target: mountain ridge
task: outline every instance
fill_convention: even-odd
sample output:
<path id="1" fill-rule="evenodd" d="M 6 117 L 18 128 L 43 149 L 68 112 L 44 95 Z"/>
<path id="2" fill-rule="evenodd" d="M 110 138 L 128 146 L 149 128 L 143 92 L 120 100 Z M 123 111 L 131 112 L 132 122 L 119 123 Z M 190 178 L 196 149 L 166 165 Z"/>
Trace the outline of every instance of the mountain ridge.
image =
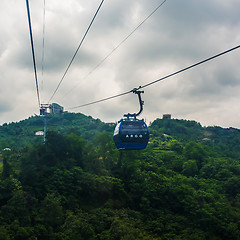
<path id="1" fill-rule="evenodd" d="M 218 142 L 220 141 L 226 143 L 226 140 L 233 138 L 240 146 L 240 129 L 230 127 L 228 128 L 223 128 L 219 126 L 214 126 L 202 127 L 201 124 L 193 120 L 175 119 L 164 119 L 156 118 L 149 126 L 150 132 L 152 137 L 167 135 L 172 137 L 180 141 L 204 141 L 205 143 Z M 47 130 L 54 131 L 64 134 L 71 132 L 73 132 L 81 136 L 82 138 L 93 141 L 96 134 L 105 131 L 110 133 L 114 131 L 115 123 L 104 123 L 99 119 L 95 119 L 90 116 L 87 116 L 81 113 L 64 113 L 60 114 L 55 114 L 47 115 Z M 14 122 L 0 126 L 0 149 L 15 147 L 16 148 L 21 148 L 34 143 L 39 143 L 43 141 L 43 136 L 35 136 L 34 134 L 39 131 L 43 131 L 44 127 L 44 121 L 43 117 L 37 116 L 32 116 L 27 119 L 18 122 Z"/>

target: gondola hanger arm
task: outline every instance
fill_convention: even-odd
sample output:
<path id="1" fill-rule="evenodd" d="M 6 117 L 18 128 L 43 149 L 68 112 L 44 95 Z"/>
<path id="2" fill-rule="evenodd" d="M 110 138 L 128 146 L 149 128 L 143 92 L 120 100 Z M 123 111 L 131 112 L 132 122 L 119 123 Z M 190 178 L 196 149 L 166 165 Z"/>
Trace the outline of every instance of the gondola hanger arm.
<path id="1" fill-rule="evenodd" d="M 133 93 L 138 95 L 139 105 L 140 103 L 140 109 L 138 113 L 132 113 L 134 114 L 128 113 L 129 114 L 124 114 L 124 117 L 127 117 L 129 119 L 130 117 L 134 117 L 132 118 L 136 119 L 136 117 L 140 115 L 143 110 L 144 101 L 143 100 L 142 101 L 141 94 L 145 92 L 143 91 L 138 90 L 142 87 L 140 86 L 139 88 L 135 88 L 130 92 L 134 92 Z"/>

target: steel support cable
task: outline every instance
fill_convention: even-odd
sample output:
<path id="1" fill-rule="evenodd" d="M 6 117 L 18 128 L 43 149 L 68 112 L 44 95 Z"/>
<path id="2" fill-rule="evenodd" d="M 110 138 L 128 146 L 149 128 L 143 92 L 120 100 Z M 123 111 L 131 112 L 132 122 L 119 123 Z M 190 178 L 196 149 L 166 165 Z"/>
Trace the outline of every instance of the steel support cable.
<path id="1" fill-rule="evenodd" d="M 164 0 L 161 4 L 156 7 L 143 21 L 129 34 L 108 54 L 90 71 L 86 76 L 81 79 L 83 80 L 85 79 L 90 75 L 104 63 L 116 50 L 136 32 L 151 16 L 168 0 Z M 62 99 L 75 89 L 77 89 L 76 88 L 78 84 L 76 84 L 73 88 L 62 97 Z"/>
<path id="2" fill-rule="evenodd" d="M 173 76 L 188 70 L 202 64 L 214 59 L 221 56 L 240 48 L 240 45 L 237 46 L 232 48 L 218 54 L 201 61 L 192 65 L 175 72 L 166 76 L 161 78 L 139 87 L 123 93 L 115 95 L 111 97 L 104 98 L 96 101 L 90 102 L 85 104 L 70 108 L 67 108 L 70 110 L 87 106 L 91 105 L 105 101 L 122 96 L 144 88 L 159 82 Z"/>
<path id="3" fill-rule="evenodd" d="M 28 17 L 29 28 L 30 36 L 31 46 L 32 52 L 33 64 L 34 68 L 35 80 L 37 95 L 38 103 L 40 109 L 41 104 L 40 101 L 40 97 L 38 84 L 37 71 L 35 57 L 34 46 L 32 30 L 31 21 L 30 11 L 29 4 L 28 0 L 26 0 L 27 13 Z"/>
<path id="4" fill-rule="evenodd" d="M 45 54 L 44 56 L 45 50 L 45 17 L 46 13 L 45 15 L 46 9 L 45 11 L 46 7 L 45 0 L 43 0 L 43 26 L 42 33 L 43 37 L 42 42 L 42 89 L 40 90 L 43 90 L 43 86 L 44 74 L 44 66 Z"/>
<path id="5" fill-rule="evenodd" d="M 109 97 L 99 100 L 91 102 L 89 102 L 89 103 L 74 107 L 70 108 L 67 108 L 70 110 L 83 107 L 99 103 L 105 101 L 116 98 L 122 96 L 123 96 L 132 92 L 132 90 L 119 94 Z"/>
<path id="6" fill-rule="evenodd" d="M 139 87 L 138 89 L 137 87 L 137 90 L 147 87 L 156 83 L 163 80 L 173 76 L 190 69 L 202 64 L 209 61 L 221 56 L 237 49 L 240 48 L 240 45 L 237 46 L 230 49 L 220 53 L 216 55 L 201 61 L 190 66 L 180 70 L 176 72 L 159 79 L 144 85 Z"/>
<path id="7" fill-rule="evenodd" d="M 57 86 L 54 92 L 48 102 L 48 104 L 49 104 L 51 100 L 52 100 L 59 88 L 67 73 L 75 58 L 81 46 L 89 31 L 99 11 L 104 1 L 105 0 L 102 0 L 95 14 L 94 15 L 93 19 L 91 20 L 90 24 L 87 29 L 80 43 L 79 44 L 79 45 L 72 58 L 63 75 L 63 76 Z"/>

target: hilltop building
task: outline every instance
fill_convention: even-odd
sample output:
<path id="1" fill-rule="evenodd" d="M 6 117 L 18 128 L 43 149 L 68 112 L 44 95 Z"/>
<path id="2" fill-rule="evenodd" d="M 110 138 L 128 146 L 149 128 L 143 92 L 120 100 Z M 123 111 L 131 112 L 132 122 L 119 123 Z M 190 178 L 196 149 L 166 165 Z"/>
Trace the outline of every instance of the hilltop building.
<path id="1" fill-rule="evenodd" d="M 41 116 L 51 114 L 59 114 L 64 112 L 64 108 L 58 104 L 57 103 L 54 103 L 50 104 L 41 104 L 40 113 Z"/>
<path id="2" fill-rule="evenodd" d="M 163 114 L 163 119 L 171 119 L 171 114 Z"/>
<path id="3" fill-rule="evenodd" d="M 52 103 L 50 106 L 50 113 L 54 114 L 58 114 L 63 113 L 64 108 L 58 104 L 56 103 Z"/>

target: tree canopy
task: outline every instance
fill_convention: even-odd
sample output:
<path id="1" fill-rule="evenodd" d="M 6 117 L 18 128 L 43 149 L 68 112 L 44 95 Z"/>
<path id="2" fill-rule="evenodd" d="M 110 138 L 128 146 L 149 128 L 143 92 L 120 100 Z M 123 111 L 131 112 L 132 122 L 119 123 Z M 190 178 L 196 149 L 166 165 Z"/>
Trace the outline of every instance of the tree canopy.
<path id="1" fill-rule="evenodd" d="M 155 120 L 150 127 L 150 142 L 145 150 L 137 151 L 116 151 L 112 138 L 113 126 L 80 114 L 68 114 L 48 117 L 54 127 L 50 127 L 47 136 L 47 142 L 35 141 L 34 131 L 42 124 L 41 119 L 34 117 L 19 123 L 14 123 L 2 126 L 0 130 L 2 148 L 11 147 L 11 150 L 2 151 L 2 161 L 0 185 L 0 240 L 36 240 L 79 240 L 83 239 L 104 240 L 127 240 L 138 239 L 142 240 L 193 239 L 199 240 L 212 239 L 239 239 L 240 233 L 240 161 L 240 134 L 238 129 L 225 129 L 218 127 L 203 127 L 194 121 L 162 119 Z"/>

